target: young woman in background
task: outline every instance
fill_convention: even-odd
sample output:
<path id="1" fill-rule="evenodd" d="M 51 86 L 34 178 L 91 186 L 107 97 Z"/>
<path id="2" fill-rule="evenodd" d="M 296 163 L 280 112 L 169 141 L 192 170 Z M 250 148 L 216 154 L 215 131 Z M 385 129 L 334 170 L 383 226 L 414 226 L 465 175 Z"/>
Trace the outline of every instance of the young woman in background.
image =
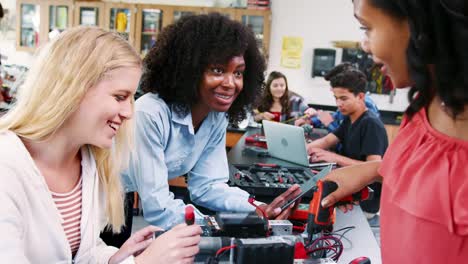
<path id="1" fill-rule="evenodd" d="M 309 107 L 303 102 L 303 98 L 294 93 L 289 90 L 286 76 L 282 72 L 272 71 L 267 79 L 266 86 L 263 94 L 259 101 L 257 108 L 254 111 L 254 120 L 258 122 L 262 120 L 270 120 L 280 122 L 306 114 L 311 115 L 315 114 L 315 110 Z"/>

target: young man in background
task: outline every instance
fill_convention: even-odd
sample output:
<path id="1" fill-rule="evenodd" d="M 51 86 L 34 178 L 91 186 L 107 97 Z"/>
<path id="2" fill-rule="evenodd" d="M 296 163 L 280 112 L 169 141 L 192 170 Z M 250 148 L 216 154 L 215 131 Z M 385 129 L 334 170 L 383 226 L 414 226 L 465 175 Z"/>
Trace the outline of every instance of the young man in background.
<path id="1" fill-rule="evenodd" d="M 324 137 L 308 144 L 307 149 L 312 162 L 334 162 L 343 167 L 360 163 L 367 161 L 382 160 L 384 154 L 388 146 L 388 140 L 385 128 L 382 122 L 375 114 L 368 110 L 365 104 L 365 88 L 367 83 L 365 75 L 357 69 L 346 63 L 337 66 L 328 73 L 324 78 L 330 82 L 337 105 L 338 109 L 345 117 L 345 118 L 338 128 Z M 380 208 L 380 201 L 381 183 L 374 183 L 369 186 L 374 190 L 374 196 L 373 200 L 362 202 L 361 206 L 364 211 L 373 214 L 377 213 Z M 327 150 L 335 147 L 339 142 L 342 146 L 337 154 Z"/>

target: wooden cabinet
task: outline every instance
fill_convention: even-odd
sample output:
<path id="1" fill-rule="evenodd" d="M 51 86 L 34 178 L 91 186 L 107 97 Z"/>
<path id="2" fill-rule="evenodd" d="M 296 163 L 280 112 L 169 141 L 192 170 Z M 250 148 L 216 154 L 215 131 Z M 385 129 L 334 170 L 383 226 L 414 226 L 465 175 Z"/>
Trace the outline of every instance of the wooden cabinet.
<path id="1" fill-rule="evenodd" d="M 157 36 L 160 32 L 162 28 L 168 25 L 172 19 L 172 8 L 167 6 L 157 5 L 138 5 L 137 8 L 136 22 L 135 39 L 135 49 L 143 56 L 147 55 L 146 54 L 153 45 L 155 45 Z"/>
<path id="2" fill-rule="evenodd" d="M 43 29 L 41 34 L 43 35 L 42 39 L 48 40 L 58 35 L 62 32 L 68 28 L 72 27 L 73 23 L 73 10 L 74 2 L 71 0 L 50 0 L 46 1 L 41 1 L 41 3 L 44 7 L 45 17 L 45 23 L 43 23 Z"/>
<path id="3" fill-rule="evenodd" d="M 137 7 L 134 4 L 122 3 L 106 2 L 104 9 L 104 28 L 110 31 L 115 32 L 131 43 L 130 44 L 134 45 L 136 14 Z"/>
<path id="4" fill-rule="evenodd" d="M 21 0 L 17 2 L 17 35 L 16 46 L 17 50 L 33 52 L 40 45 L 46 42 L 52 37 L 58 34 L 73 25 L 73 0 L 50 0 L 46 1 L 36 0 Z"/>
<path id="5" fill-rule="evenodd" d="M 267 56 L 269 50 L 271 10 L 257 10 L 226 8 L 181 6 L 113 2 L 61 0 L 17 0 L 17 7 L 18 12 L 17 21 L 17 50 L 33 51 L 41 44 L 60 32 L 71 26 L 84 25 L 98 26 L 118 33 L 130 42 L 143 57 L 152 46 L 156 44 L 156 39 L 161 29 L 187 15 L 204 14 L 215 12 L 221 13 L 250 27 L 254 33 L 263 53 Z"/>
<path id="6" fill-rule="evenodd" d="M 252 29 L 256 37 L 259 47 L 261 47 L 262 53 L 268 58 L 269 45 L 270 39 L 270 34 L 271 12 L 268 10 L 257 10 L 241 9 L 237 9 L 236 12 L 236 17 L 235 19 L 241 22 L 246 25 Z"/>
<path id="7" fill-rule="evenodd" d="M 41 27 L 44 22 L 44 17 L 41 13 L 41 6 L 38 0 L 24 0 L 22 1 L 17 1 L 16 6 L 17 13 L 16 22 L 17 27 L 16 30 L 16 49 L 20 51 L 28 51 L 33 52 L 39 45 L 42 41 L 40 31 L 41 33 Z"/>
<path id="8" fill-rule="evenodd" d="M 182 6 L 172 6 L 172 19 L 171 23 L 176 22 L 181 18 L 187 16 L 191 15 L 195 15 L 204 13 L 204 8 L 202 7 Z"/>
<path id="9" fill-rule="evenodd" d="M 74 21 L 73 25 L 78 25 L 93 26 L 104 27 L 104 3 L 96 1 L 97 2 L 89 1 L 76 1 L 74 7 L 75 11 L 74 16 Z"/>
<path id="10" fill-rule="evenodd" d="M 216 12 L 224 15 L 230 18 L 231 19 L 237 20 L 236 17 L 236 10 L 238 10 L 239 9 L 229 8 L 205 8 L 204 11 L 205 14 L 212 13 Z"/>

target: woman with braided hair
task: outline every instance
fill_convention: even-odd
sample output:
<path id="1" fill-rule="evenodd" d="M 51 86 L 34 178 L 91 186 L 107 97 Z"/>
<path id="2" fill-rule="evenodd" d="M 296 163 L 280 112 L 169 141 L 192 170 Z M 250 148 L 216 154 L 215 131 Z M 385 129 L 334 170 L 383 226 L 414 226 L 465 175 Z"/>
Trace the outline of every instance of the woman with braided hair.
<path id="1" fill-rule="evenodd" d="M 468 10 L 465 0 L 354 0 L 354 14 L 365 32 L 365 37 L 362 43 L 363 50 L 372 54 L 375 62 L 382 65 L 382 71 L 387 73 L 396 87 L 412 86 L 409 95 L 410 102 L 398 135 L 385 154 L 383 161 L 375 161 L 336 170 L 326 177 L 338 183 L 338 189 L 324 199 L 323 205 L 327 206 L 375 181 L 383 181 L 381 201 L 381 243 L 383 263 L 465 263 L 468 259 L 468 180 L 466 170 L 468 159 L 468 51 Z"/>

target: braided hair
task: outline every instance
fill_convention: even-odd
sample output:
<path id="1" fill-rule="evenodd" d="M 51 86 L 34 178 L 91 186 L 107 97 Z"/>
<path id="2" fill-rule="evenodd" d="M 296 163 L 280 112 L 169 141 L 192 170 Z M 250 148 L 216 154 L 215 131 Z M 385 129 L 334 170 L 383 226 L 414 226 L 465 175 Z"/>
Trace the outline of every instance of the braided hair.
<path id="1" fill-rule="evenodd" d="M 410 28 L 410 38 L 406 53 L 410 76 L 413 82 L 409 95 L 410 104 L 405 113 L 410 117 L 429 104 L 435 96 L 440 97 L 448 112 L 454 118 L 463 111 L 468 102 L 468 8 L 464 0 L 369 0 L 373 6 L 396 18 L 407 20 Z"/>

